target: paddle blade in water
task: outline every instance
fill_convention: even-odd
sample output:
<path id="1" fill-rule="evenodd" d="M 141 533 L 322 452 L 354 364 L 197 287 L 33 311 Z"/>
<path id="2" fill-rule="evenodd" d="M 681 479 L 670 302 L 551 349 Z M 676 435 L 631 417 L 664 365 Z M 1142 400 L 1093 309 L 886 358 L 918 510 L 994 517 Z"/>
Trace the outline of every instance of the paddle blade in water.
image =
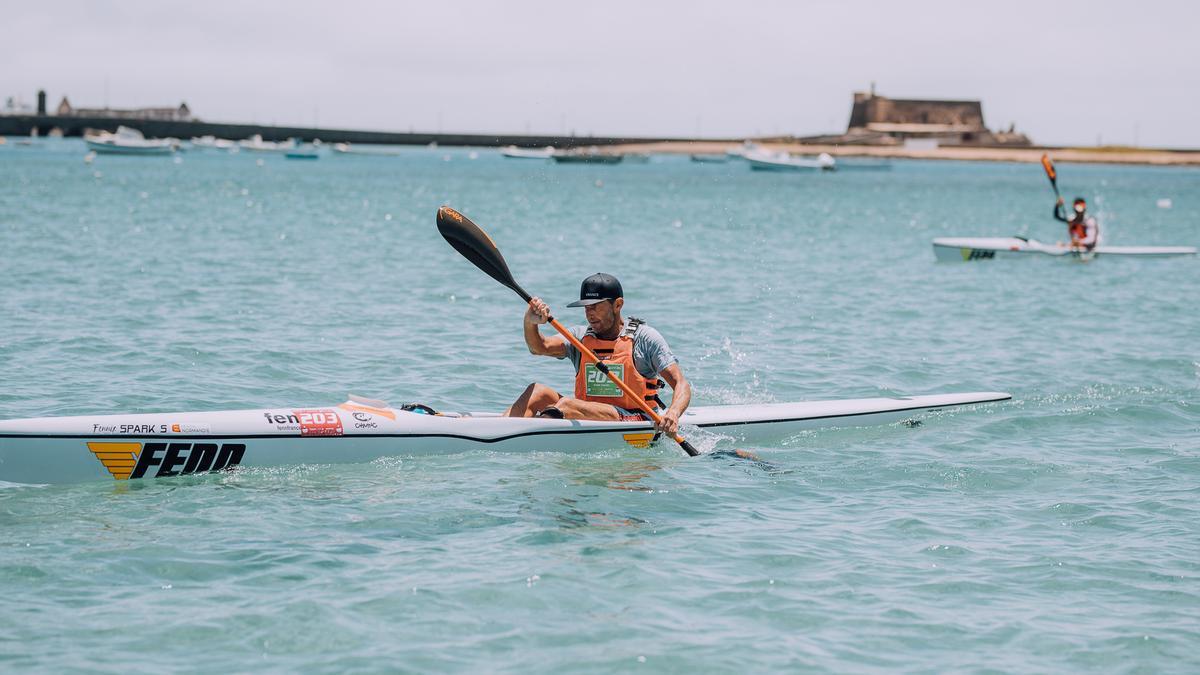
<path id="1" fill-rule="evenodd" d="M 1056 171 L 1054 166 L 1047 154 L 1043 154 L 1041 161 L 1047 175 L 1051 181 L 1056 181 Z"/>
<path id="2" fill-rule="evenodd" d="M 486 274 L 515 292 L 528 302 L 532 298 L 515 281 L 503 257 L 489 236 L 468 218 L 450 207 L 444 206 L 438 210 L 436 221 L 439 231 L 451 246 Z"/>

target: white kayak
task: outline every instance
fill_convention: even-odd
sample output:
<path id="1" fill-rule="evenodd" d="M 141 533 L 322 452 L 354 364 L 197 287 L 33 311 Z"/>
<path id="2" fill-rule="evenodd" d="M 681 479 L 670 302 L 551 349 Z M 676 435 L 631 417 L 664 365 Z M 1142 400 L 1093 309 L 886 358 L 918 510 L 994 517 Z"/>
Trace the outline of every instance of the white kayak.
<path id="1" fill-rule="evenodd" d="M 1097 256 L 1162 257 L 1196 255 L 1197 251 L 1195 247 L 1120 246 L 1099 245 L 1089 251 L 1059 243 L 1047 244 L 1031 239 L 1016 237 L 997 237 L 993 238 L 937 238 L 932 241 L 937 261 L 965 261 L 1024 256 L 1030 254 L 1089 259 Z"/>
<path id="2" fill-rule="evenodd" d="M 588 452 L 631 446 L 641 448 L 673 442 L 659 439 L 648 421 L 612 422 L 503 417 L 495 413 L 424 413 L 391 407 L 380 401 L 352 397 L 346 403 L 331 407 L 34 418 L 0 421 L 0 481 L 41 484 L 173 476 L 225 470 L 238 466 L 255 467 L 363 462 L 386 456 L 438 455 L 480 449 L 509 452 L 537 451 Z M 699 406 L 689 409 L 681 420 L 686 434 L 705 429 L 740 443 L 777 441 L 809 429 L 883 424 L 908 420 L 921 413 L 944 408 L 1008 400 L 1008 393 L 980 392 L 972 393 L 770 404 Z"/>

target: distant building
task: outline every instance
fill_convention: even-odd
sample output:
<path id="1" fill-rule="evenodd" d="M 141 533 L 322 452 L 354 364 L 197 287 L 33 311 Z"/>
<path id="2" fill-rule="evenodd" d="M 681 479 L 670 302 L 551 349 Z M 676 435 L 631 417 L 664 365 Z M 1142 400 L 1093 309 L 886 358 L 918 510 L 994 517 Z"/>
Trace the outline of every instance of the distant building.
<path id="1" fill-rule="evenodd" d="M 68 98 L 64 96 L 57 109 L 56 115 L 67 117 L 85 117 L 142 120 L 179 121 L 196 121 L 186 103 L 182 103 L 177 107 L 156 107 L 125 109 L 106 108 L 76 108 L 71 105 Z"/>
<path id="2" fill-rule="evenodd" d="M 34 106 L 24 103 L 19 96 L 16 97 L 11 96 L 7 97 L 3 106 L 0 110 L 0 115 L 31 115 L 35 113 Z"/>
<path id="3" fill-rule="evenodd" d="M 924 145 L 1030 145 L 1030 139 L 1012 127 L 1003 132 L 992 132 L 985 126 L 981 102 L 972 100 L 929 100 L 893 99 L 876 95 L 873 86 L 870 92 L 855 92 L 846 137 L 861 143 L 882 144 L 906 143 Z"/>

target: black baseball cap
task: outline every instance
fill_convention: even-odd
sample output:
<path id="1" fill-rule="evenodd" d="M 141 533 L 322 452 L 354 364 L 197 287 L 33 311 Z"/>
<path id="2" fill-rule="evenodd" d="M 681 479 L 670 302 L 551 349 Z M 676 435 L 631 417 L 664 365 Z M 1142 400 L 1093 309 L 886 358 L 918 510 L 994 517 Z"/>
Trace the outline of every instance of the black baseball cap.
<path id="1" fill-rule="evenodd" d="M 603 273 L 596 273 L 584 279 L 581 285 L 580 299 L 567 305 L 569 307 L 586 307 L 607 300 L 613 300 L 624 297 L 621 283 L 611 275 Z"/>

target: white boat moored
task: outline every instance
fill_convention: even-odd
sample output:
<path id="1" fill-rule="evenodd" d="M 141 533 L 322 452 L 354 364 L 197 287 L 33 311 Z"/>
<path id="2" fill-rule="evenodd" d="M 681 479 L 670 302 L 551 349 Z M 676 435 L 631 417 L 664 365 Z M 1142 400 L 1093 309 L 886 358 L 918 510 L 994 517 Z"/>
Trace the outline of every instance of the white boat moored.
<path id="1" fill-rule="evenodd" d="M 99 154 L 152 155 L 167 155 L 172 153 L 178 148 L 178 142 L 173 139 L 146 139 L 141 131 L 121 125 L 115 133 L 106 131 L 84 135 L 84 141 L 89 149 Z"/>
<path id="2" fill-rule="evenodd" d="M 319 159 L 320 155 L 318 146 L 310 144 L 298 146 L 285 152 L 285 158 L 289 159 L 312 160 Z"/>
<path id="3" fill-rule="evenodd" d="M 1042 255 L 1080 259 L 1089 259 L 1100 256 L 1139 257 L 1165 257 L 1197 255 L 1197 248 L 1177 246 L 1112 246 L 1101 244 L 1089 251 L 1062 243 L 1046 244 L 1033 239 L 1017 237 L 995 237 L 991 238 L 937 238 L 933 240 L 933 247 L 937 260 L 953 262 Z"/>
<path id="4" fill-rule="evenodd" d="M 504 417 L 496 413 L 422 414 L 421 407 L 396 409 L 381 401 L 354 397 L 339 406 L 209 412 L 94 415 L 0 421 L 0 481 L 39 484 L 175 476 L 227 469 L 237 466 L 262 467 L 363 462 L 386 456 L 438 455 L 478 449 L 505 452 L 593 452 L 631 446 L 644 449 L 658 443 L 674 446 L 670 440 L 660 441 L 649 421 L 614 422 Z M 1008 400 L 1008 393 L 977 392 L 900 398 L 872 398 L 772 404 L 701 406 L 691 407 L 680 420 L 686 434 L 701 429 L 738 443 L 760 443 L 781 440 L 810 429 L 875 425 L 904 421 L 934 410 Z"/>
<path id="5" fill-rule="evenodd" d="M 296 138 L 290 138 L 286 141 L 264 141 L 260 134 L 255 134 L 249 138 L 239 141 L 237 146 L 244 150 L 254 152 L 288 152 L 296 149 L 299 144 Z"/>
<path id="6" fill-rule="evenodd" d="M 227 139 L 218 138 L 212 135 L 206 135 L 201 137 L 194 137 L 190 139 L 191 147 L 196 150 L 207 149 L 211 149 L 227 151 L 236 151 L 238 148 L 237 143 L 231 140 Z"/>
<path id="7" fill-rule="evenodd" d="M 400 150 L 388 147 L 368 147 L 358 146 L 343 142 L 339 142 L 329 146 L 333 155 L 354 155 L 384 157 L 397 157 L 403 154 Z"/>
<path id="8" fill-rule="evenodd" d="M 786 152 L 778 152 L 760 151 L 745 154 L 744 157 L 750 165 L 752 170 L 769 171 L 803 171 L 807 170 L 828 171 L 836 170 L 836 161 L 830 154 L 822 153 L 814 158 L 793 156 Z"/>
<path id="9" fill-rule="evenodd" d="M 543 160 L 552 158 L 556 149 L 552 146 L 546 146 L 542 148 L 522 148 L 511 145 L 500 149 L 503 157 L 517 159 L 536 159 Z"/>

